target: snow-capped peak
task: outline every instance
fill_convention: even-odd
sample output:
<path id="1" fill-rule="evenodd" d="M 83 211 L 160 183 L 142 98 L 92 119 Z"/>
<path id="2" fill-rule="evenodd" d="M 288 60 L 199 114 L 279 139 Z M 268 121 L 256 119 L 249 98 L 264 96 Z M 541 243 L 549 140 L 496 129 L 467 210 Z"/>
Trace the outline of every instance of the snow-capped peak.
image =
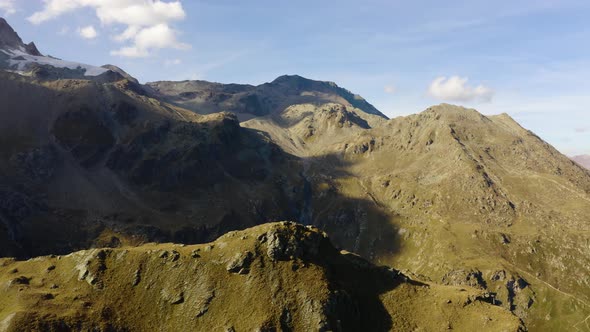
<path id="1" fill-rule="evenodd" d="M 24 48 L 20 47 L 16 49 L 2 49 L 0 51 L 8 56 L 6 69 L 12 70 L 20 73 L 24 73 L 30 70 L 36 65 L 42 66 L 45 65 L 57 68 L 76 70 L 84 70 L 84 76 L 98 76 L 110 70 L 108 69 L 76 62 L 62 60 L 47 56 L 42 56 L 32 55 L 26 52 Z"/>
<path id="2" fill-rule="evenodd" d="M 109 69 L 75 62 L 58 59 L 49 56 L 45 56 L 40 53 L 34 43 L 24 44 L 22 40 L 6 20 L 0 17 L 0 69 L 3 69 L 21 74 L 25 74 L 40 66 L 48 66 L 60 69 L 67 69 L 77 71 L 81 71 L 79 76 L 91 77 L 98 76 L 109 71 Z"/>

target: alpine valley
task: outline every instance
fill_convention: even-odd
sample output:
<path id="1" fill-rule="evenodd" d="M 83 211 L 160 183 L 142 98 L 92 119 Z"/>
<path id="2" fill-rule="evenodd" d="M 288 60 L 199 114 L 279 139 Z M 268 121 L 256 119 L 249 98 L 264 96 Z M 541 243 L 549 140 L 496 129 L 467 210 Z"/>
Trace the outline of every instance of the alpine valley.
<path id="1" fill-rule="evenodd" d="M 331 82 L 316 81 L 290 74 L 258 86 L 197 81 L 140 83 L 122 69 L 111 65 L 96 67 L 43 55 L 33 43 L 25 44 L 5 20 L 0 18 L 0 258 L 0 324 L 0 331 L 391 331 L 590 331 L 590 171 L 565 156 L 506 114 L 487 116 L 474 110 L 447 104 L 435 105 L 417 114 L 389 119 L 363 98 Z"/>

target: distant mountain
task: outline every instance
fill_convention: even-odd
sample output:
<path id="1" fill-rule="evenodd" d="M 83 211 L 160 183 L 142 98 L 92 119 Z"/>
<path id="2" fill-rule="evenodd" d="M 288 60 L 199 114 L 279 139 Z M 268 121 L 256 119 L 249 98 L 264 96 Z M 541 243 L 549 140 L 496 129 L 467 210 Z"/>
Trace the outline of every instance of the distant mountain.
<path id="1" fill-rule="evenodd" d="M 590 155 L 580 155 L 572 157 L 572 161 L 573 160 L 579 164 L 590 170 Z"/>
<path id="2" fill-rule="evenodd" d="M 364 99 L 338 86 L 332 82 L 315 81 L 296 75 L 284 75 L 271 82 L 257 86 L 247 85 L 211 83 L 206 81 L 158 82 L 147 83 L 157 96 L 169 102 L 192 110 L 198 113 L 205 114 L 222 110 L 236 113 L 242 119 L 277 113 L 289 106 L 299 104 L 311 103 L 319 105 L 327 103 L 337 103 L 350 108 L 355 108 L 365 113 L 378 116 L 387 119 L 387 117 Z"/>
<path id="3" fill-rule="evenodd" d="M 25 44 L 4 18 L 0 18 L 0 69 L 6 70 L 41 79 L 49 80 L 62 79 L 90 79 L 100 81 L 118 81 L 122 76 L 118 71 L 107 68 L 100 67 L 64 60 L 49 56 L 42 55 L 39 51 L 34 43 Z"/>

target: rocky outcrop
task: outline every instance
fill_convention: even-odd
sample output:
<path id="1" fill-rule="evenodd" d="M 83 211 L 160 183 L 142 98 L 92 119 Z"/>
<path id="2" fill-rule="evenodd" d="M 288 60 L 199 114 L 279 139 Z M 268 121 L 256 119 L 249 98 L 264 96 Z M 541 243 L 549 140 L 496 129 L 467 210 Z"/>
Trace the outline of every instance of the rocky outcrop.
<path id="1" fill-rule="evenodd" d="M 447 273 L 442 279 L 442 284 L 448 285 L 461 286 L 466 286 L 478 288 L 482 289 L 486 289 L 487 287 L 482 275 L 481 271 L 473 270 L 455 270 Z"/>
<path id="2" fill-rule="evenodd" d="M 327 236 L 312 228 L 315 232 L 310 232 L 305 229 L 298 227 L 286 227 L 284 228 L 275 228 L 260 237 L 260 242 L 266 242 L 267 248 L 267 255 L 273 260 L 288 260 L 308 258 L 312 258 L 318 255 L 322 241 Z M 292 226 L 288 224 L 286 226 Z"/>

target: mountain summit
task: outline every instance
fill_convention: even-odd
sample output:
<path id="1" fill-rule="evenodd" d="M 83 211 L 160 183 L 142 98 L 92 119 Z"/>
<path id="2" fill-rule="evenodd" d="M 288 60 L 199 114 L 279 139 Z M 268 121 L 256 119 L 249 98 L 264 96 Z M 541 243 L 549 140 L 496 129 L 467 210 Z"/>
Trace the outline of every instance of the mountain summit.
<path id="1" fill-rule="evenodd" d="M 22 40 L 4 18 L 0 17 L 0 49 L 6 49 L 4 50 L 13 49 L 18 49 L 23 51 L 31 55 L 38 56 L 42 56 L 33 42 L 28 44 L 24 44 Z"/>
<path id="2" fill-rule="evenodd" d="M 0 18 L 0 69 L 16 72 L 23 75 L 27 75 L 46 80 L 67 79 L 73 79 L 82 78 L 103 81 L 113 81 L 121 79 L 122 76 L 117 72 L 105 68 L 69 61 L 65 61 L 54 57 L 42 55 L 39 51 L 34 43 L 24 44 L 21 38 L 7 22 L 4 18 Z"/>

